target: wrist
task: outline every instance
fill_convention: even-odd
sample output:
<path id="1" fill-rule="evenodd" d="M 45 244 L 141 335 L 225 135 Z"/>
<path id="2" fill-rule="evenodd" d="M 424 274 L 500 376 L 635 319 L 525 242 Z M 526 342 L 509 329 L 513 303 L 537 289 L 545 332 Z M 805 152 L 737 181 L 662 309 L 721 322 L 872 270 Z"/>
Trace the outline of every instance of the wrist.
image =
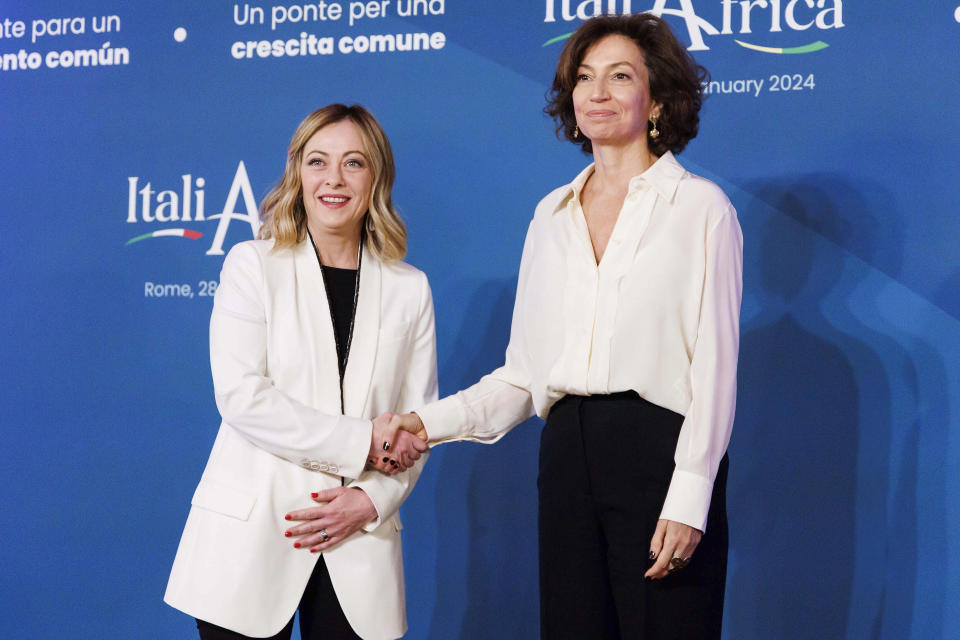
<path id="1" fill-rule="evenodd" d="M 420 415 L 415 411 L 411 411 L 410 415 L 414 417 L 416 421 L 417 432 L 414 434 L 420 437 L 425 441 L 429 441 L 429 435 L 426 430 L 426 428 Z"/>
<path id="2" fill-rule="evenodd" d="M 360 487 L 350 487 L 350 490 L 359 492 L 363 497 L 363 503 L 365 506 L 365 515 L 368 517 L 367 522 L 376 520 L 380 516 L 370 496 Z"/>

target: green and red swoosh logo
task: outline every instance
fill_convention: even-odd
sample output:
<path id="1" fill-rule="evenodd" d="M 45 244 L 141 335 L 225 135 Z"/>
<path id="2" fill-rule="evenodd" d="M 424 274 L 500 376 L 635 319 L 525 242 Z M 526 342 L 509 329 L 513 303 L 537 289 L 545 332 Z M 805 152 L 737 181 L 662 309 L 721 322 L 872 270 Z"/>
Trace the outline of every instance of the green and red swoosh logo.
<path id="1" fill-rule="evenodd" d="M 733 40 L 739 45 L 748 49 L 766 53 L 781 54 L 804 54 L 819 51 L 828 47 L 829 45 L 822 41 L 817 41 L 803 46 L 783 48 L 781 47 L 769 47 L 751 44 L 738 40 Z"/>
<path id="2" fill-rule="evenodd" d="M 150 238 L 163 237 L 182 237 L 195 240 L 202 237 L 203 233 L 194 230 L 179 228 L 173 228 L 154 231 L 150 233 L 143 234 L 132 238 L 125 243 L 125 246 Z"/>

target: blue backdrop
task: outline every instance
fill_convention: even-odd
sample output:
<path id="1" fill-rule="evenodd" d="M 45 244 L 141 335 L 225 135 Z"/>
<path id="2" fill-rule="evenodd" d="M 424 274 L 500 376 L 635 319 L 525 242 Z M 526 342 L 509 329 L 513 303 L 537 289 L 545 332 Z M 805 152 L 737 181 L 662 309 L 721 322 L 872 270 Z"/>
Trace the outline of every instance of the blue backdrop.
<path id="1" fill-rule="evenodd" d="M 187 638 L 193 622 L 160 601 L 189 501 L 218 426 L 207 360 L 207 322 L 224 250 L 251 236 L 254 208 L 281 173 L 289 135 L 309 110 L 336 101 L 365 103 L 379 118 L 393 143 L 399 168 L 395 196 L 410 229 L 409 261 L 430 275 L 436 305 L 441 393 L 454 392 L 502 362 L 523 235 L 538 198 L 573 177 L 589 159 L 556 138 L 541 108 L 563 40 L 549 44 L 598 10 L 662 12 L 712 77 L 699 136 L 679 158 L 690 170 L 720 183 L 738 209 L 746 243 L 739 404 L 731 449 L 730 499 L 731 547 L 725 626 L 727 638 L 947 638 L 960 628 L 960 293 L 957 100 L 960 1 L 898 2 L 675 0 L 407 0 L 321 3 L 251 2 L 0 0 L 0 259 L 4 303 L 0 344 L 3 451 L 0 638 Z M 440 446 L 404 509 L 410 639 L 535 638 L 538 633 L 535 486 L 539 421 L 531 420 L 496 446 Z M 420 33 L 417 51 L 383 51 L 388 35 Z"/>

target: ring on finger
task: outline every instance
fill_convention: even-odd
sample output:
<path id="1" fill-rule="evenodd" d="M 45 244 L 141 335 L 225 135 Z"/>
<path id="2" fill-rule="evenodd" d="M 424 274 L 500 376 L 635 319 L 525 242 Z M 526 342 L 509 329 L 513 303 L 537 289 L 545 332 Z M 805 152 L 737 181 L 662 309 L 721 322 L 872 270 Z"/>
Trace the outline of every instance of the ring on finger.
<path id="1" fill-rule="evenodd" d="M 325 529 L 322 529 L 318 532 L 321 537 L 323 542 L 327 542 L 330 538 L 329 534 L 327 533 Z"/>
<path id="2" fill-rule="evenodd" d="M 668 569 L 668 573 L 673 573 L 682 569 L 686 567 L 690 561 L 690 557 L 685 558 L 678 556 L 673 556 L 670 561 L 670 566 Z"/>
<path id="3" fill-rule="evenodd" d="M 392 445 L 389 441 L 384 441 L 382 445 L 382 449 L 385 451 L 389 451 L 390 450 Z"/>

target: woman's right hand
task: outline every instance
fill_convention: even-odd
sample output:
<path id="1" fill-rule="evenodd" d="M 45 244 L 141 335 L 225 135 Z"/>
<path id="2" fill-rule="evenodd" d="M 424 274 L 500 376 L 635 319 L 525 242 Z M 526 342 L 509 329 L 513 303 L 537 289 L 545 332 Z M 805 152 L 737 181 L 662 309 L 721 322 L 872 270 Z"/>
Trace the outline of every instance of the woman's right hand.
<path id="1" fill-rule="evenodd" d="M 394 414 L 391 424 L 399 429 L 411 433 L 424 442 L 428 442 L 428 435 L 424 425 L 419 415 L 413 411 L 405 414 Z"/>
<path id="2" fill-rule="evenodd" d="M 388 475 L 392 475 L 406 470 L 412 466 L 428 448 L 424 440 L 411 435 L 397 415 L 389 412 L 385 412 L 373 420 L 373 427 L 371 445 L 367 463 L 368 467 L 376 469 Z"/>

